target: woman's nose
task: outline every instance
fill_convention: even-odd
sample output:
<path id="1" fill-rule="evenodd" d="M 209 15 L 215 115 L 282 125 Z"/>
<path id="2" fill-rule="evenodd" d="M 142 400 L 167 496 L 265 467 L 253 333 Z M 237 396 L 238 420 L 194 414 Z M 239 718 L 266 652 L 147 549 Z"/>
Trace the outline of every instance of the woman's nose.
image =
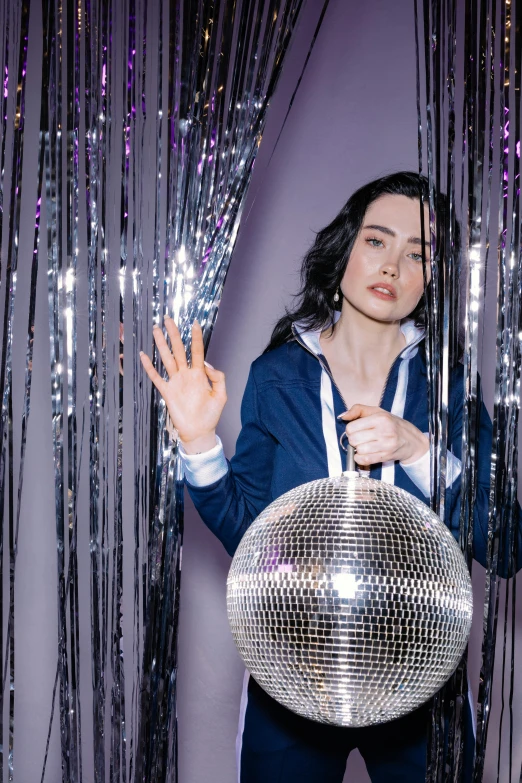
<path id="1" fill-rule="evenodd" d="M 390 277 L 394 279 L 398 278 L 400 274 L 398 261 L 391 258 L 381 265 L 381 275 Z"/>

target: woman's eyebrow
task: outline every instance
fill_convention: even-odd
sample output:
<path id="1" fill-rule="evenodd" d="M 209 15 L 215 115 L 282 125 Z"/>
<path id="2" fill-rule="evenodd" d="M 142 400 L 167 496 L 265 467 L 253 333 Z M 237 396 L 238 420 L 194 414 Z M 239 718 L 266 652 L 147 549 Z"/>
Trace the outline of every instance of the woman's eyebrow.
<path id="1" fill-rule="evenodd" d="M 409 237 L 408 242 L 412 244 L 422 245 L 423 243 L 422 239 L 418 237 Z M 430 242 L 428 240 L 424 240 L 424 245 L 428 248 L 432 247 L 431 246 Z"/>
<path id="2" fill-rule="evenodd" d="M 365 229 L 369 229 L 378 230 L 387 235 L 394 237 L 396 236 L 396 233 L 391 229 L 387 227 L 379 225 L 373 224 L 368 225 L 364 226 Z"/>
<path id="3" fill-rule="evenodd" d="M 370 229 L 377 230 L 387 235 L 395 237 L 397 233 L 388 227 L 383 226 L 375 224 L 371 224 L 363 227 L 365 229 Z M 423 243 L 421 238 L 412 236 L 408 238 L 408 243 L 413 244 L 422 245 Z M 430 242 L 425 239 L 424 244 L 426 247 L 430 247 Z"/>

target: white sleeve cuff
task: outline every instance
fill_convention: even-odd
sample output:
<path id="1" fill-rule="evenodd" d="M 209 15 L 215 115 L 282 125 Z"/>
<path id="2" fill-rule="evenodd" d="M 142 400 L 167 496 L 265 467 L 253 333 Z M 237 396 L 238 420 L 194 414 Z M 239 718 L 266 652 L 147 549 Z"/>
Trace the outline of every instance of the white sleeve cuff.
<path id="1" fill-rule="evenodd" d="M 456 457 L 451 451 L 447 451 L 446 479 L 446 487 L 449 488 L 457 479 L 460 475 L 462 471 L 462 465 L 461 460 Z"/>
<path id="2" fill-rule="evenodd" d="M 401 466 L 413 483 L 421 490 L 425 497 L 430 497 L 430 448 L 421 457 L 414 462 L 407 464 L 400 463 Z"/>
<path id="3" fill-rule="evenodd" d="M 211 450 L 197 454 L 187 454 L 180 442 L 178 446 L 180 457 L 183 463 L 185 479 L 191 485 L 195 487 L 201 487 L 208 486 L 216 482 L 224 476 L 228 472 L 228 467 L 220 437 L 216 436 L 217 443 Z"/>
<path id="4" fill-rule="evenodd" d="M 400 462 L 401 466 L 408 476 L 423 493 L 426 497 L 430 497 L 430 449 L 426 453 L 414 462 L 406 465 Z M 446 488 L 449 488 L 460 475 L 462 467 L 461 462 L 449 449 L 447 452 L 446 477 Z"/>

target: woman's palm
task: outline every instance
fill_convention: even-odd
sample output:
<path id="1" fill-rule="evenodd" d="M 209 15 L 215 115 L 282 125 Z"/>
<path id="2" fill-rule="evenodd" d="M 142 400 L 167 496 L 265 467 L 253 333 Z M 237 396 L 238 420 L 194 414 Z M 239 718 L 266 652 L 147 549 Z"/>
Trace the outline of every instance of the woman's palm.
<path id="1" fill-rule="evenodd" d="M 154 327 L 154 340 L 170 380 L 165 380 L 155 369 L 149 357 L 142 353 L 141 361 L 149 377 L 164 399 L 173 424 L 178 432 L 180 440 L 185 444 L 193 442 L 214 433 L 226 401 L 225 375 L 204 362 L 204 349 L 201 328 L 197 322 L 192 327 L 192 361 L 189 367 L 181 337 L 173 319 L 165 318 L 165 324 L 172 348 L 171 352 L 162 331 L 159 327 Z"/>

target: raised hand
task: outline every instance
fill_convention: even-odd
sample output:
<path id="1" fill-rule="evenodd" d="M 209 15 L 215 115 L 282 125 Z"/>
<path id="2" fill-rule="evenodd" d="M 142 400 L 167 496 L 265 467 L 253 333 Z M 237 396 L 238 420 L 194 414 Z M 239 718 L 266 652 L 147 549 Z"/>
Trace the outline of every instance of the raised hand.
<path id="1" fill-rule="evenodd" d="M 413 424 L 378 407 L 356 404 L 339 417 L 347 422 L 346 431 L 349 442 L 356 450 L 355 460 L 361 467 L 392 460 L 408 464 L 413 463 L 427 452 L 429 448 L 429 439 L 417 428 Z"/>
<path id="2" fill-rule="evenodd" d="M 192 328 L 192 357 L 191 366 L 188 365 L 185 349 L 177 326 L 171 318 L 165 317 L 165 325 L 172 349 L 171 351 L 160 327 L 155 326 L 153 332 L 154 339 L 163 363 L 169 377 L 168 381 L 162 378 L 155 369 L 149 357 L 142 352 L 140 356 L 143 367 L 165 401 L 172 422 L 186 451 L 190 454 L 210 450 L 216 443 L 215 430 L 227 399 L 224 373 L 214 369 L 204 361 L 204 350 L 201 326 L 196 321 Z"/>

